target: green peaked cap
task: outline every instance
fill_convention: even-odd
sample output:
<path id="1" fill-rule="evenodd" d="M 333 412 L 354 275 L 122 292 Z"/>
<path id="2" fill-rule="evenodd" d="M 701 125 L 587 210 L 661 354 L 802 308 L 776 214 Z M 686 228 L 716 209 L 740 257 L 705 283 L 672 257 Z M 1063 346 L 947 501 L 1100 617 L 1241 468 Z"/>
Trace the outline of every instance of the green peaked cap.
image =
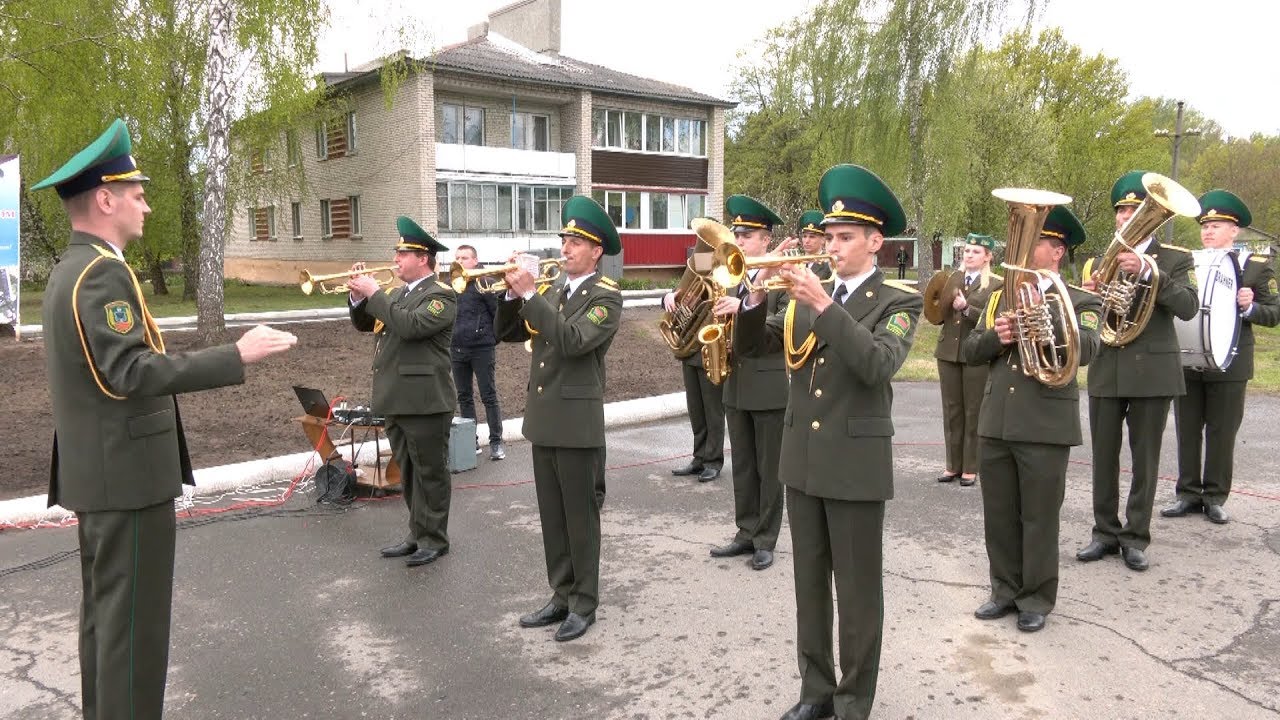
<path id="1" fill-rule="evenodd" d="M 969 233 L 966 237 L 966 244 L 978 245 L 992 252 L 995 247 L 995 242 L 993 236 L 975 233 Z"/>
<path id="2" fill-rule="evenodd" d="M 1131 206 L 1137 206 L 1146 198 L 1147 192 L 1142 183 L 1142 178 L 1146 171 L 1134 170 L 1123 175 L 1114 183 L 1111 193 L 1111 201 L 1114 207 Z"/>
<path id="3" fill-rule="evenodd" d="M 446 246 L 437 241 L 414 221 L 406 216 L 398 216 L 396 222 L 397 232 L 400 238 L 394 249 L 398 251 L 418 251 L 434 254 L 448 250 Z"/>
<path id="4" fill-rule="evenodd" d="M 1220 189 L 1213 189 L 1202 195 L 1199 200 L 1203 212 L 1197 218 L 1198 222 L 1202 224 L 1212 221 L 1227 221 L 1236 223 L 1241 228 L 1248 227 L 1252 222 L 1251 213 L 1245 203 L 1236 195 L 1226 190 Z"/>
<path id="5" fill-rule="evenodd" d="M 1083 225 L 1073 212 L 1066 205 L 1057 205 L 1049 212 L 1041 232 L 1042 237 L 1052 237 L 1063 241 L 1068 248 L 1073 248 L 1085 242 L 1086 237 Z"/>
<path id="6" fill-rule="evenodd" d="M 804 212 L 798 222 L 797 233 L 810 232 L 821 234 L 825 234 L 822 225 L 824 214 L 821 210 L 814 209 Z"/>
<path id="7" fill-rule="evenodd" d="M 851 223 L 878 227 L 885 237 L 897 236 L 906 228 L 905 214 L 900 203 L 892 191 L 877 175 L 863 167 L 852 164 L 841 164 L 831 168 L 824 173 L 820 181 L 818 190 L 820 205 L 825 213 L 824 224 Z"/>
<path id="8" fill-rule="evenodd" d="M 773 210 L 757 200 L 745 195 L 732 195 L 726 199 L 726 214 L 729 219 L 728 223 L 734 231 L 760 229 L 771 230 L 774 226 L 783 224 L 782 220 Z"/>
<path id="9" fill-rule="evenodd" d="M 575 195 L 565 202 L 561 214 L 562 229 L 559 234 L 562 237 L 569 235 L 582 238 L 600 245 L 606 255 L 617 255 L 621 250 L 620 238 L 614 223 L 602 207 L 590 197 Z"/>
<path id="10" fill-rule="evenodd" d="M 102 134 L 49 176 L 32 186 L 31 191 L 54 186 L 60 197 L 66 199 L 103 184 L 111 182 L 141 182 L 149 180 L 137 167 L 131 155 L 131 141 L 127 127 L 123 121 L 117 118 Z"/>

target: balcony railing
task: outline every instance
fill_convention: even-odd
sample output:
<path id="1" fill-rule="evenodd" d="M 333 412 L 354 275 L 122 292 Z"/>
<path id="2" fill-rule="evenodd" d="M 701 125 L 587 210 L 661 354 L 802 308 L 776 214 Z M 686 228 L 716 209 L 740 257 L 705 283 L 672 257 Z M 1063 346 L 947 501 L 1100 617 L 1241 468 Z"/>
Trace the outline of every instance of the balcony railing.
<path id="1" fill-rule="evenodd" d="M 576 179 L 576 156 L 572 153 L 535 151 L 483 146 L 436 143 L 436 170 L 462 179 L 507 178 L 528 182 L 574 183 Z"/>

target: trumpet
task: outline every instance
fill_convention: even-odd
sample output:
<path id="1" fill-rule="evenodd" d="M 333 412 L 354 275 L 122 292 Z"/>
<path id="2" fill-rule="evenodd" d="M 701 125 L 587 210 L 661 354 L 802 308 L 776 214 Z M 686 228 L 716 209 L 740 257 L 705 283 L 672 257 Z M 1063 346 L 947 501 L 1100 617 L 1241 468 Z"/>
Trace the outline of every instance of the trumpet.
<path id="1" fill-rule="evenodd" d="M 374 267 L 357 272 L 348 271 L 321 275 L 313 275 L 307 270 L 302 270 L 299 275 L 300 290 L 305 294 L 310 296 L 318 286 L 321 294 L 341 294 L 349 292 L 349 287 L 346 283 L 329 288 L 325 283 L 342 278 L 349 278 L 364 274 L 374 275 L 381 273 L 387 273 L 387 279 L 378 281 L 379 286 L 386 286 L 395 280 L 396 265 Z"/>
<path id="2" fill-rule="evenodd" d="M 731 289 L 744 282 L 749 291 L 768 291 L 789 289 L 791 282 L 779 276 L 771 277 L 758 284 L 751 280 L 747 272 L 753 268 L 779 267 L 794 264 L 807 264 L 815 262 L 833 262 L 834 256 L 830 254 L 795 254 L 771 255 L 747 258 L 736 244 L 725 243 L 716 248 L 713 255 L 711 277 L 717 284 L 726 289 Z M 836 276 L 834 271 L 831 276 L 819 282 L 823 284 L 830 284 Z"/>
<path id="3" fill-rule="evenodd" d="M 460 262 L 454 261 L 449 270 L 450 283 L 456 293 L 462 294 L 471 282 L 477 282 L 478 291 L 486 293 L 504 293 L 508 288 L 504 279 L 488 283 L 489 279 L 499 277 L 520 267 L 517 263 L 509 263 L 495 267 L 479 269 L 468 269 L 462 266 Z M 539 262 L 539 275 L 535 280 L 535 285 L 539 287 L 549 285 L 558 280 L 563 270 L 563 259 L 544 259 Z"/>

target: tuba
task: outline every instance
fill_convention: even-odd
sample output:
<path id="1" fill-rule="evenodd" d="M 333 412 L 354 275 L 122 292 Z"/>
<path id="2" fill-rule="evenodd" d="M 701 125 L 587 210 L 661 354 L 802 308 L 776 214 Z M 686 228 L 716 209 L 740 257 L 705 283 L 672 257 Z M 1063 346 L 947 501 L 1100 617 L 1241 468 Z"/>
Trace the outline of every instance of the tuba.
<path id="1" fill-rule="evenodd" d="M 1003 315 L 1011 319 L 1023 373 L 1050 388 L 1064 387 L 1075 378 L 1080 365 L 1079 334 L 1074 309 L 1067 290 L 1058 274 L 1050 271 L 1031 269 L 1033 255 L 1047 216 L 1054 206 L 1071 202 L 1070 196 L 1042 190 L 1015 188 L 1002 188 L 993 191 L 992 195 L 1008 203 L 1010 212 L 1004 267 L 1007 272 L 999 308 Z M 1042 278 L 1050 281 L 1057 295 L 1042 293 L 1038 287 Z"/>
<path id="2" fill-rule="evenodd" d="M 733 244 L 732 235 L 728 228 L 714 221 L 696 217 L 690 224 L 699 240 L 692 255 L 687 263 L 685 272 L 675 292 L 673 311 L 664 312 L 659 324 L 659 331 L 677 359 L 685 359 L 700 351 L 704 346 L 700 339 L 704 327 L 714 323 L 713 308 L 722 291 L 707 278 L 710 271 L 707 249 L 714 250 L 724 243 Z M 726 342 L 723 366 L 713 375 L 711 368 L 704 363 L 709 378 L 718 383 L 728 372 Z M 707 267 L 699 267 L 703 263 L 707 263 Z"/>
<path id="3" fill-rule="evenodd" d="M 1153 258 L 1135 250 L 1135 246 L 1151 235 L 1175 215 L 1194 217 L 1200 213 L 1200 205 L 1196 197 L 1178 183 L 1162 175 L 1148 172 L 1143 175 L 1142 182 L 1148 194 L 1124 226 L 1117 231 L 1093 274 L 1103 306 L 1099 331 L 1102 342 L 1114 347 L 1123 347 L 1138 337 L 1149 323 L 1155 304 L 1161 276 Z M 1119 267 L 1118 257 L 1123 252 L 1135 252 L 1142 263 L 1142 269 L 1136 276 L 1125 272 Z"/>

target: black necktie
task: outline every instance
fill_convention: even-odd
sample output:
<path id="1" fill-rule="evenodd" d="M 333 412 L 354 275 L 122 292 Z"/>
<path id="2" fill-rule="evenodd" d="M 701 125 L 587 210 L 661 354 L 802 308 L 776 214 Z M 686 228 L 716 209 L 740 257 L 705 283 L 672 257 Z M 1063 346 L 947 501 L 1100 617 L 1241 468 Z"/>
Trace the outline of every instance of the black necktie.
<path id="1" fill-rule="evenodd" d="M 571 293 L 570 286 L 566 283 L 562 290 L 560 298 L 559 307 L 562 310 L 565 305 L 570 297 Z"/>
<path id="2" fill-rule="evenodd" d="M 848 286 L 844 283 L 840 283 L 833 295 L 833 301 L 837 304 L 842 305 L 848 294 Z"/>
<path id="3" fill-rule="evenodd" d="M 965 287 L 964 285 L 966 291 L 972 288 L 973 285 L 976 278 L 976 276 L 966 276 Z"/>

